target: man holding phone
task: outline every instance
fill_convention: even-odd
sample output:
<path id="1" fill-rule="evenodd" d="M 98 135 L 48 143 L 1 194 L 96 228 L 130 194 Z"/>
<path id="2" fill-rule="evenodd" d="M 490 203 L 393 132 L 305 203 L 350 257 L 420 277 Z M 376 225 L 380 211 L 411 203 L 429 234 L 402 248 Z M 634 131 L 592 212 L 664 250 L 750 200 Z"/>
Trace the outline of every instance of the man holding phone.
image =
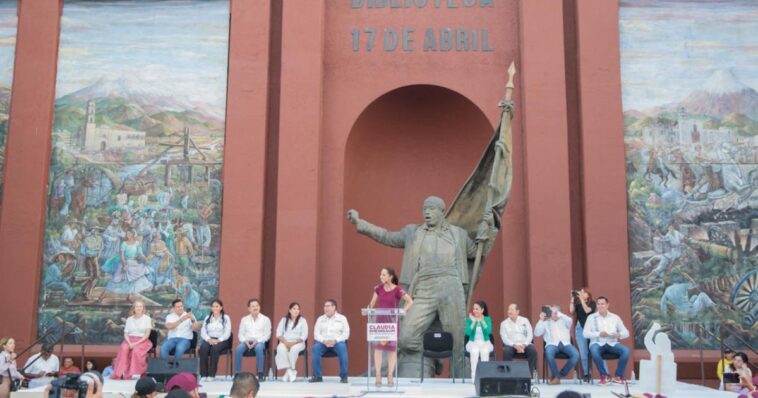
<path id="1" fill-rule="evenodd" d="M 185 311 L 183 303 L 181 299 L 175 299 L 172 303 L 172 311 L 167 315 L 165 324 L 168 331 L 166 340 L 161 347 L 161 359 L 168 359 L 172 350 L 174 351 L 174 358 L 176 362 L 189 350 L 193 336 L 193 331 L 197 322 L 195 317 L 192 313 L 192 308 Z"/>
<path id="2" fill-rule="evenodd" d="M 566 315 L 560 312 L 560 307 L 556 305 L 549 307 L 543 307 L 543 310 L 540 314 L 540 319 L 535 328 L 534 333 L 535 336 L 542 336 L 545 343 L 545 352 L 552 376 L 549 382 L 551 384 L 560 384 L 560 379 L 566 376 L 577 363 L 579 359 L 579 353 L 575 347 L 571 344 L 571 331 L 572 319 Z M 560 352 L 565 353 L 569 358 L 563 368 L 559 371 L 556 364 L 555 355 Z"/>
<path id="3" fill-rule="evenodd" d="M 607 384 L 610 382 L 621 384 L 625 384 L 624 374 L 630 355 L 629 349 L 619 342 L 619 340 L 629 337 L 629 333 L 619 316 L 608 311 L 609 303 L 607 297 L 601 296 L 596 300 L 597 312 L 589 315 L 586 321 L 583 333 L 585 338 L 590 339 L 590 354 L 601 375 L 600 384 Z M 610 380 L 602 355 L 607 352 L 619 355 L 618 364 L 614 378 Z"/>

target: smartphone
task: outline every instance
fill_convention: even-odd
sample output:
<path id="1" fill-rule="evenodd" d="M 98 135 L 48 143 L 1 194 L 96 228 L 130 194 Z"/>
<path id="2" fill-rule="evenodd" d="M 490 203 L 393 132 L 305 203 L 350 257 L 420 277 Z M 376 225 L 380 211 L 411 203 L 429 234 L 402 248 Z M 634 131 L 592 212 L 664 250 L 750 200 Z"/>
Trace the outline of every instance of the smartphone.
<path id="1" fill-rule="evenodd" d="M 542 307 L 542 313 L 544 313 L 545 314 L 547 318 L 551 318 L 552 314 L 552 310 L 550 306 L 544 305 Z"/>

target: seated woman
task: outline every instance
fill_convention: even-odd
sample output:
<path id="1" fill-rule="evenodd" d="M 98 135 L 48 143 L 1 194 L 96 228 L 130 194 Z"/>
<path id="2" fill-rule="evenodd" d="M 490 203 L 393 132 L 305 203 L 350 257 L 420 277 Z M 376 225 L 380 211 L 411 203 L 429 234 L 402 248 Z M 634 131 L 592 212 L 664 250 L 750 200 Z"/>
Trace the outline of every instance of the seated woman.
<path id="1" fill-rule="evenodd" d="M 132 311 L 132 315 L 126 321 L 124 332 L 124 339 L 120 347 L 113 373 L 111 379 L 130 379 L 134 376 L 139 376 L 146 372 L 147 368 L 147 353 L 151 349 L 152 344 L 149 338 L 152 327 L 152 320 L 145 312 L 145 303 L 139 299 L 133 302 Z"/>
<path id="2" fill-rule="evenodd" d="M 211 305 L 211 312 L 205 319 L 202 325 L 200 334 L 202 341 L 199 349 L 200 365 L 200 374 L 204 381 L 210 381 L 216 377 L 218 361 L 220 354 L 231 347 L 231 321 L 229 316 L 224 313 L 222 300 L 214 299 Z"/>
<path id="3" fill-rule="evenodd" d="M 474 303 L 472 307 L 472 311 L 466 320 L 465 329 L 465 333 L 469 340 L 465 348 L 470 353 L 471 371 L 471 375 L 472 381 L 475 377 L 478 361 L 487 362 L 490 354 L 494 349 L 490 339 L 492 327 L 492 323 L 488 313 L 488 309 L 486 303 L 480 300 Z"/>
<path id="4" fill-rule="evenodd" d="M 10 398 L 10 393 L 12 380 L 23 380 L 23 375 L 17 370 L 15 348 L 15 339 L 8 337 L 0 338 L 0 375 L 2 375 L 2 383 L 0 383 L 0 398 Z"/>
<path id="5" fill-rule="evenodd" d="M 299 354 L 305 347 L 305 343 L 308 337 L 308 326 L 306 320 L 300 316 L 300 307 L 298 303 L 294 302 L 289 305 L 288 314 L 281 319 L 276 330 L 276 337 L 279 342 L 276 351 L 276 356 L 275 361 L 278 370 L 287 369 L 283 377 L 284 381 L 295 382 L 297 374 L 296 364 Z"/>
<path id="6" fill-rule="evenodd" d="M 737 382 L 725 382 L 725 390 L 753 397 L 752 393 L 756 391 L 756 387 L 753 383 L 752 378 L 752 373 L 748 365 L 748 356 L 743 352 L 737 352 L 734 356 L 732 364 L 728 368 L 724 375 L 725 381 L 728 373 L 732 373 L 736 374 L 739 381 Z"/>

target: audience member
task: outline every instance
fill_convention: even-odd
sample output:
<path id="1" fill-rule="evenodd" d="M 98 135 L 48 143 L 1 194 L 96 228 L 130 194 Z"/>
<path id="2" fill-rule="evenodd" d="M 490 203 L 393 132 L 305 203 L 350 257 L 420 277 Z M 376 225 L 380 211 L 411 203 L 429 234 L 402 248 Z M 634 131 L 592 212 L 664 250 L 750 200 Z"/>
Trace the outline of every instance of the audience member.
<path id="1" fill-rule="evenodd" d="M 308 326 L 306 320 L 300 315 L 300 307 L 298 303 L 294 302 L 289 305 L 288 314 L 280 320 L 277 328 L 276 335 L 279 342 L 276 351 L 276 356 L 275 360 L 277 369 L 287 369 L 283 377 L 284 381 L 294 382 L 297 376 L 296 363 L 300 352 L 305 349 L 305 343 L 308 337 Z"/>
<path id="2" fill-rule="evenodd" d="M 729 382 L 724 385 L 726 391 L 734 392 L 740 394 L 750 395 L 756 391 L 756 387 L 753 383 L 752 378 L 752 373 L 748 365 L 748 356 L 743 352 L 737 352 L 734 356 L 732 364 L 730 364 L 728 368 L 730 372 L 736 374 L 739 381 L 737 382 Z"/>
<path id="3" fill-rule="evenodd" d="M 93 361 L 91 360 L 86 360 L 85 363 L 84 372 L 90 372 L 97 371 L 97 370 Z"/>
<path id="4" fill-rule="evenodd" d="M 211 305 L 211 312 L 205 319 L 201 328 L 201 334 L 202 342 L 199 349 L 200 365 L 200 375 L 205 381 L 209 381 L 216 376 L 219 357 L 222 352 L 231 348 L 231 321 L 229 316 L 224 313 L 222 300 L 214 299 Z"/>
<path id="5" fill-rule="evenodd" d="M 61 376 L 65 375 L 69 373 L 81 373 L 81 371 L 79 367 L 75 366 L 75 364 L 73 358 L 69 357 L 64 357 L 63 363 L 59 371 L 59 375 Z"/>
<path id="6" fill-rule="evenodd" d="M 322 357 L 326 352 L 333 352 L 338 356 L 340 370 L 339 375 L 341 383 L 348 383 L 348 377 L 347 373 L 348 367 L 348 352 L 346 342 L 349 337 L 350 331 L 349 325 L 347 319 L 341 314 L 337 313 L 337 302 L 333 299 L 327 299 L 324 305 L 324 314 L 318 318 L 314 327 L 314 338 L 315 342 L 312 352 L 312 363 L 314 375 L 309 381 L 312 382 L 322 382 L 322 369 L 321 365 Z"/>
<path id="7" fill-rule="evenodd" d="M 544 312 L 540 312 L 540 318 L 533 333 L 537 336 L 542 336 L 545 343 L 545 353 L 551 374 L 550 384 L 560 384 L 560 379 L 568 375 L 571 370 L 579 360 L 579 353 L 571 343 L 570 331 L 572 319 L 560 312 L 560 307 L 555 305 L 550 308 L 550 317 Z M 555 355 L 560 352 L 570 357 L 569 358 L 563 368 L 559 371 L 556 364 Z"/>
<path id="8" fill-rule="evenodd" d="M 135 383 L 135 391 L 130 398 L 155 398 L 158 394 L 156 381 L 151 377 L 142 377 Z"/>
<path id="9" fill-rule="evenodd" d="M 57 376 L 60 369 L 60 365 L 59 358 L 53 354 L 53 346 L 43 346 L 40 352 L 31 356 L 26 362 L 23 373 L 26 378 L 31 379 L 28 387 L 34 388 L 48 384 Z"/>
<path id="10" fill-rule="evenodd" d="M 145 373 L 147 366 L 147 354 L 152 346 L 149 336 L 152 328 L 152 320 L 145 312 L 145 303 L 141 300 L 137 300 L 133 302 L 132 310 L 132 314 L 126 321 L 124 331 L 124 338 L 121 344 L 119 352 L 117 356 L 112 379 L 128 379 Z"/>
<path id="11" fill-rule="evenodd" d="M 183 373 L 179 373 L 170 378 L 166 385 L 166 391 L 170 392 L 177 389 L 180 389 L 187 392 L 192 398 L 200 398 L 200 394 L 198 388 L 202 386 L 196 381 L 195 375 L 190 373 L 184 372 Z"/>
<path id="12" fill-rule="evenodd" d="M 468 339 L 465 348 L 470 355 L 471 380 L 474 380 L 479 360 L 486 363 L 489 359 L 489 355 L 494 349 L 490 339 L 492 328 L 492 323 L 488 313 L 488 309 L 486 303 L 480 300 L 474 303 L 472 307 L 472 312 L 468 314 L 465 324 L 465 334 Z"/>
<path id="13" fill-rule="evenodd" d="M 15 347 L 15 339 L 8 337 L 0 338 L 0 375 L 2 379 L 0 383 L 0 398 L 10 398 L 11 384 L 14 380 L 23 380 L 23 376 L 17 369 Z"/>
<path id="14" fill-rule="evenodd" d="M 509 305 L 507 310 L 508 316 L 500 325 L 500 335 L 504 345 L 503 357 L 505 361 L 511 361 L 516 353 L 525 354 L 529 365 L 530 373 L 537 369 L 537 364 L 538 354 L 532 342 L 533 338 L 533 329 L 528 319 L 520 315 L 520 309 L 518 304 L 513 303 Z"/>
<path id="15" fill-rule="evenodd" d="M 723 379 L 724 370 L 728 368 L 732 363 L 735 355 L 735 351 L 728 347 L 723 351 L 724 357 L 718 361 L 717 366 L 717 376 L 719 380 Z"/>
<path id="16" fill-rule="evenodd" d="M 620 317 L 608 311 L 609 303 L 606 297 L 601 296 L 596 300 L 597 312 L 590 315 L 587 319 L 583 333 L 585 338 L 590 339 L 590 351 L 592 358 L 600 373 L 600 385 L 609 383 L 609 375 L 602 357 L 603 353 L 611 353 L 619 356 L 615 376 L 610 382 L 624 385 L 625 379 L 624 380 L 625 371 L 630 355 L 629 349 L 618 341 L 630 336 Z"/>
<path id="17" fill-rule="evenodd" d="M 112 358 L 110 365 L 109 365 L 103 370 L 102 375 L 105 378 L 109 378 L 113 375 L 116 359 Z"/>
<path id="18" fill-rule="evenodd" d="M 248 372 L 243 372 L 236 374 L 230 391 L 230 396 L 233 398 L 255 398 L 259 389 L 259 384 L 255 375 Z"/>
<path id="19" fill-rule="evenodd" d="M 235 351 L 235 366 L 234 373 L 238 374 L 241 370 L 243 355 L 246 351 L 255 350 L 258 378 L 265 381 L 264 368 L 265 348 L 267 343 L 271 337 L 272 327 L 270 319 L 265 315 L 260 313 L 260 301 L 257 299 L 249 299 L 247 307 L 249 314 L 241 319 L 239 327 L 238 338 L 240 342 Z"/>

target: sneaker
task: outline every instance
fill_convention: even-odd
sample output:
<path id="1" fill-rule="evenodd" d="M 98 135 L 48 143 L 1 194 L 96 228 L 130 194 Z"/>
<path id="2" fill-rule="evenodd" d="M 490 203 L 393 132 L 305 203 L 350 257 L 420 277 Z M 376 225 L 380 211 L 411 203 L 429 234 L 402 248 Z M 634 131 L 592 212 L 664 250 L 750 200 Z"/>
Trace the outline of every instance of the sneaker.
<path id="1" fill-rule="evenodd" d="M 290 369 L 287 369 L 285 373 L 282 377 L 282 381 L 285 382 L 289 382 L 290 380 Z"/>
<path id="2" fill-rule="evenodd" d="M 622 377 L 617 377 L 619 376 L 615 377 L 611 380 L 612 383 L 617 384 L 624 385 L 625 383 L 625 379 Z"/>
<path id="3" fill-rule="evenodd" d="M 598 385 L 607 385 L 611 382 L 608 376 L 604 375 L 601 375 L 600 378 Z"/>
<path id="4" fill-rule="evenodd" d="M 549 384 L 552 385 L 557 385 L 561 384 L 560 379 L 559 377 L 553 377 L 549 380 Z"/>
<path id="5" fill-rule="evenodd" d="M 583 377 L 583 381 L 586 383 L 590 383 L 591 381 L 591 376 L 588 374 Z"/>
<path id="6" fill-rule="evenodd" d="M 347 377 L 344 377 L 340 378 L 340 383 L 346 384 L 347 382 L 348 384 L 348 379 Z"/>
<path id="7" fill-rule="evenodd" d="M 318 383 L 323 381 L 323 378 L 320 376 L 313 376 L 307 381 L 310 383 Z"/>
<path id="8" fill-rule="evenodd" d="M 297 371 L 293 369 L 291 369 L 288 371 L 289 375 L 289 381 L 291 382 L 295 382 L 297 377 Z"/>

